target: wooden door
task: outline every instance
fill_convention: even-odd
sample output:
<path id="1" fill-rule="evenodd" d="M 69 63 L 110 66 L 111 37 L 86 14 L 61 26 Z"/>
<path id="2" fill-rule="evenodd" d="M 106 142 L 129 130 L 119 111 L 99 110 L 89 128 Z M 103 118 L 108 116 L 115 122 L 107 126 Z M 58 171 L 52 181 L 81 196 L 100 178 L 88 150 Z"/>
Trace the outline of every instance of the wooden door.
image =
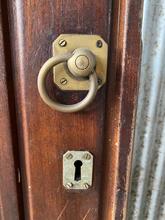
<path id="1" fill-rule="evenodd" d="M 141 2 L 132 0 L 118 0 L 114 1 L 102 0 L 82 0 L 7 0 L 2 6 L 7 9 L 9 21 L 8 26 L 10 35 L 12 70 L 12 85 L 15 91 L 10 91 L 15 99 L 16 115 L 11 116 L 16 119 L 17 125 L 22 191 L 24 206 L 24 218 L 31 220 L 80 220 L 99 220 L 124 219 L 127 204 L 133 137 L 133 131 L 135 119 L 138 84 L 138 76 L 140 60 L 140 30 Z M 93 34 L 99 34 L 109 44 L 108 73 L 108 80 L 105 86 L 99 91 L 95 100 L 86 110 L 67 114 L 52 110 L 42 102 L 37 89 L 37 76 L 42 65 L 51 55 L 52 42 L 62 33 Z M 64 153 L 69 150 L 89 150 L 94 156 L 94 165 L 93 186 L 85 191 L 67 191 L 62 184 L 62 158 Z M 51 96 L 56 97 L 62 102 L 67 104 L 80 101 L 85 95 L 81 92 L 63 92 L 56 88 L 50 79 L 47 86 Z"/>

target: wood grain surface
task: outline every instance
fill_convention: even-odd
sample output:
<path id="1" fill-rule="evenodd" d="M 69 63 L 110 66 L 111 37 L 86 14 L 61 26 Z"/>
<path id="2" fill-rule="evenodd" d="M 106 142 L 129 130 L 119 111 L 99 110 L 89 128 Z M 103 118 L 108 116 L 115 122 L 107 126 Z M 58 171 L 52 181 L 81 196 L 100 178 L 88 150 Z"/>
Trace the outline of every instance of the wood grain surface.
<path id="1" fill-rule="evenodd" d="M 16 137 L 14 133 L 14 128 L 16 131 L 16 127 L 14 121 L 11 117 L 14 116 L 14 112 L 13 97 L 14 99 L 11 83 L 8 81 L 12 81 L 9 70 L 11 68 L 6 66 L 10 64 L 10 57 L 7 61 L 6 45 L 4 36 L 6 35 L 7 27 L 4 31 L 4 25 L 6 23 L 2 8 L 0 3 L 0 220 L 19 220 L 21 216 L 22 211 L 18 212 L 21 208 L 19 205 L 18 198 L 21 202 L 20 191 L 20 185 L 17 178 L 19 165 L 18 163 L 17 150 L 17 146 Z"/>
<path id="2" fill-rule="evenodd" d="M 15 71 L 15 90 L 17 94 L 17 109 L 19 124 L 19 136 L 22 164 L 22 170 L 24 190 L 25 211 L 27 219 L 42 220 L 62 219 L 66 220 L 89 219 L 99 219 L 100 176 L 102 170 L 103 131 L 105 104 L 104 106 L 105 88 L 100 91 L 96 99 L 90 107 L 86 111 L 74 114 L 64 114 L 52 110 L 42 102 L 37 89 L 37 79 L 38 73 L 42 65 L 51 55 L 52 43 L 57 36 L 62 33 L 74 33 L 99 34 L 108 42 L 109 30 L 109 4 L 107 0 L 93 2 L 92 0 L 85 1 L 69 0 L 65 1 L 57 0 L 19 0 L 11 1 L 9 0 L 11 33 L 13 53 L 13 60 Z M 69 192 L 64 189 L 62 185 L 62 156 L 68 150 L 88 150 L 93 154 L 95 159 L 93 187 L 85 192 Z M 71 93 L 67 96 L 70 103 L 81 100 L 81 93 Z M 61 102 L 65 99 L 65 95 L 56 90 L 56 92 Z M 50 93 L 54 87 L 52 83 L 49 83 Z"/>
<path id="3" fill-rule="evenodd" d="M 131 164 L 133 143 L 134 127 L 135 123 L 139 76 L 140 69 L 141 47 L 141 31 L 142 9 L 142 1 L 127 0 L 129 1 L 122 0 L 113 1 L 112 9 L 111 24 L 109 67 L 113 73 L 109 75 L 109 80 L 107 90 L 106 110 L 105 127 L 105 136 L 104 155 L 103 153 L 105 172 L 104 171 L 103 186 L 101 219 L 109 220 L 114 219 L 120 220 L 121 219 L 126 219 L 127 202 L 129 189 L 129 181 L 131 169 Z"/>
<path id="4" fill-rule="evenodd" d="M 77 220 L 124 219 L 127 199 L 133 136 L 133 132 L 136 104 L 140 49 L 140 28 L 139 24 L 140 18 L 141 3 L 133 0 L 118 0 L 113 2 L 106 0 L 87 1 L 73 0 L 8 0 L 12 53 L 17 110 L 17 114 L 22 177 L 25 215 L 25 219 L 36 220 Z M 109 43 L 110 55 L 107 88 L 103 88 L 99 91 L 95 100 L 89 108 L 82 112 L 74 114 L 66 114 L 53 111 L 42 102 L 37 90 L 37 75 L 42 65 L 51 55 L 52 42 L 61 33 L 99 34 Z M 94 156 L 94 168 L 93 187 L 86 191 L 80 192 L 69 192 L 62 187 L 62 156 L 68 150 L 89 150 Z M 50 95 L 65 103 L 71 103 L 79 101 L 84 94 L 72 92 L 68 93 L 62 93 L 54 86 L 50 78 L 47 84 Z"/>

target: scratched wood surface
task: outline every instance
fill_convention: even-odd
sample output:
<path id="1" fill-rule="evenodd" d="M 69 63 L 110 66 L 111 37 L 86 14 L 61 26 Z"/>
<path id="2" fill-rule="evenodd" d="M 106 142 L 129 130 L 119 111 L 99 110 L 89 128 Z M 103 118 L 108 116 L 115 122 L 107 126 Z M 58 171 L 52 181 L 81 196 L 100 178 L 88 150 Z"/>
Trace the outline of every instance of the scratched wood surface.
<path id="1" fill-rule="evenodd" d="M 17 146 L 14 135 L 12 136 L 14 129 L 14 121 L 10 118 L 13 114 L 13 96 L 8 95 L 12 93 L 11 85 L 9 81 L 11 80 L 9 69 L 7 66 L 10 60 L 6 60 L 7 55 L 5 50 L 6 46 L 4 37 L 6 34 L 6 28 L 4 31 L 4 25 L 1 24 L 5 23 L 5 17 L 3 17 L 3 11 L 0 3 L 0 220 L 19 220 L 20 215 L 19 212 L 19 205 L 18 198 L 21 199 L 19 196 L 19 187 L 17 181 L 16 175 L 18 166 L 18 163 L 16 153 Z"/>
<path id="2" fill-rule="evenodd" d="M 133 0 L 102 1 L 96 0 L 93 4 L 93 1 L 68 0 L 64 1 L 58 0 L 8 0 L 10 22 L 11 42 L 12 46 L 13 74 L 16 97 L 21 165 L 21 173 L 23 188 L 25 218 L 32 220 L 50 220 L 54 219 L 61 220 L 76 220 L 80 219 L 91 220 L 124 219 L 127 200 L 134 124 L 138 83 L 138 71 L 140 60 L 140 17 L 141 3 Z M 107 87 L 101 89 L 92 105 L 85 111 L 74 114 L 64 114 L 52 110 L 43 103 L 39 96 L 37 89 L 37 75 L 42 65 L 51 55 L 52 42 L 60 33 L 100 34 L 109 44 L 109 66 Z M 62 155 L 68 150 L 89 150 L 94 156 L 94 165 L 93 188 L 83 192 L 68 192 L 62 186 Z M 80 93 L 62 93 L 54 87 L 53 83 L 49 80 L 47 84 L 51 96 L 56 97 L 62 102 L 70 103 L 78 101 L 84 96 Z"/>
<path id="3" fill-rule="evenodd" d="M 76 33 L 99 34 L 108 42 L 109 30 L 109 12 L 108 0 L 97 1 L 93 4 L 92 0 L 85 1 L 69 0 L 65 1 L 57 0 L 21 0 L 9 1 L 10 13 L 10 26 L 11 24 L 14 67 L 15 89 L 17 96 L 17 106 L 19 125 L 19 136 L 22 164 L 22 169 L 26 218 L 31 220 L 74 219 L 99 219 L 100 175 L 102 168 L 102 161 L 104 113 L 105 109 L 104 105 L 105 89 L 103 88 L 99 93 L 95 101 L 86 111 L 74 114 L 64 114 L 52 110 L 42 102 L 37 89 L 37 79 L 38 73 L 43 63 L 52 55 L 51 52 L 52 43 L 57 36 L 62 33 Z M 93 154 L 95 158 L 94 179 L 92 188 L 84 192 L 67 192 L 62 185 L 62 157 L 65 152 L 72 149 L 77 150 L 88 150 Z M 78 101 L 81 97 L 81 93 L 71 93 L 68 97 L 69 102 Z M 65 95 L 57 91 L 55 95 L 59 95 L 60 102 L 65 101 Z M 50 82 L 49 87 L 51 92 L 54 87 Z"/>
<path id="4" fill-rule="evenodd" d="M 139 77 L 141 50 L 141 31 L 142 9 L 142 1 L 127 0 L 129 1 L 122 0 L 113 1 L 111 21 L 111 30 L 110 41 L 111 39 L 110 50 L 109 67 L 114 74 L 110 74 L 108 83 L 107 92 L 105 125 L 104 154 L 103 153 L 104 161 L 103 165 L 105 169 L 103 180 L 103 187 L 101 215 L 101 219 L 109 220 L 114 219 L 120 220 L 121 219 L 126 219 L 126 212 L 129 187 L 129 181 L 131 169 L 131 165 L 133 142 L 134 129 L 136 113 L 136 109 Z"/>

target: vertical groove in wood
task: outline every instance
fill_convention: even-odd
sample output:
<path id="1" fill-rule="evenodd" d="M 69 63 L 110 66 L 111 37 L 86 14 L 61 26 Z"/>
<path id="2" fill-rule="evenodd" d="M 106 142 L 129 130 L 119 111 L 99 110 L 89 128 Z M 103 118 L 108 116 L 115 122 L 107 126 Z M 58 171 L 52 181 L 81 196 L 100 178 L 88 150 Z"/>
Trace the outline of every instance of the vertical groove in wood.
<path id="1" fill-rule="evenodd" d="M 0 116 L 0 219 L 5 220 L 19 220 L 22 216 L 23 210 L 22 212 L 21 199 L 22 199 L 21 194 L 21 185 L 18 181 L 19 164 L 18 155 L 17 136 L 15 120 L 14 99 L 13 88 L 13 84 L 11 75 L 10 50 L 10 45 L 8 41 L 9 39 L 7 16 L 5 9 L 5 4 L 0 3 L 0 56 Z"/>
<path id="2" fill-rule="evenodd" d="M 106 113 L 105 136 L 105 148 L 104 155 L 105 159 L 104 164 L 105 167 L 104 178 L 101 215 L 101 219 L 125 219 L 127 203 L 130 171 L 132 154 L 134 128 L 137 96 L 141 49 L 141 40 L 140 33 L 141 21 L 140 17 L 141 7 L 142 6 L 141 1 L 124 0 L 113 1 L 111 24 L 111 32 L 110 41 L 111 39 L 110 49 L 109 68 L 113 70 L 113 74 L 109 78 L 109 85 L 107 91 Z"/>
<path id="3" fill-rule="evenodd" d="M 109 1 L 105 0 L 101 1 L 86 1 L 69 0 L 65 1 L 57 0 L 16 0 L 14 1 L 8 0 L 9 8 L 11 32 L 11 38 L 13 54 L 13 61 L 15 72 L 14 76 L 15 82 L 15 90 L 17 94 L 17 106 L 20 148 L 22 160 L 22 171 L 24 187 L 24 200 L 26 212 L 26 218 L 31 220 L 74 219 L 98 219 L 100 190 L 100 175 L 102 171 L 103 128 L 104 122 L 104 107 L 105 87 L 99 91 L 95 101 L 86 111 L 74 114 L 66 114 L 57 112 L 52 110 L 44 104 L 39 96 L 37 89 L 37 77 L 39 70 L 44 62 L 51 56 L 51 49 L 53 40 L 61 33 L 72 33 L 99 34 L 107 41 L 109 37 Z M 62 155 L 68 150 L 89 150 L 94 156 L 94 175 L 93 186 L 90 190 L 82 192 L 67 192 L 62 185 Z M 65 100 L 67 95 L 67 102 L 79 101 L 81 97 L 80 93 L 75 93 L 65 94 L 58 91 L 50 81 L 49 84 L 49 89 L 52 96 L 58 96 L 61 101 Z"/>

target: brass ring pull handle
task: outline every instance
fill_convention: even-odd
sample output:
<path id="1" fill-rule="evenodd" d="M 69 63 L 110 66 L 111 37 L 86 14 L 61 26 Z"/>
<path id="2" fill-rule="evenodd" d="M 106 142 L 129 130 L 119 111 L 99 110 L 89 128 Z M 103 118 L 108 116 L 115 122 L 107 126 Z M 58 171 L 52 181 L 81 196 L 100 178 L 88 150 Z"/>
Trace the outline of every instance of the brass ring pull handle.
<path id="1" fill-rule="evenodd" d="M 55 57 L 53 57 L 47 60 L 42 67 L 39 72 L 37 84 L 38 84 L 38 90 L 41 97 L 44 102 L 51 108 L 61 112 L 69 112 L 67 113 L 75 112 L 79 111 L 85 108 L 92 102 L 96 95 L 98 87 L 98 81 L 96 73 L 94 70 L 95 64 L 95 58 L 94 56 L 89 50 L 80 48 L 81 49 L 76 49 L 73 53 L 73 54 L 70 53 Z M 89 76 L 90 86 L 89 85 L 89 90 L 85 98 L 81 101 L 75 104 L 69 105 L 62 104 L 55 101 L 50 98 L 47 93 L 45 84 L 46 78 L 47 75 L 50 69 L 59 64 L 63 62 L 67 62 L 68 68 L 71 73 L 76 77 L 84 77 Z"/>

